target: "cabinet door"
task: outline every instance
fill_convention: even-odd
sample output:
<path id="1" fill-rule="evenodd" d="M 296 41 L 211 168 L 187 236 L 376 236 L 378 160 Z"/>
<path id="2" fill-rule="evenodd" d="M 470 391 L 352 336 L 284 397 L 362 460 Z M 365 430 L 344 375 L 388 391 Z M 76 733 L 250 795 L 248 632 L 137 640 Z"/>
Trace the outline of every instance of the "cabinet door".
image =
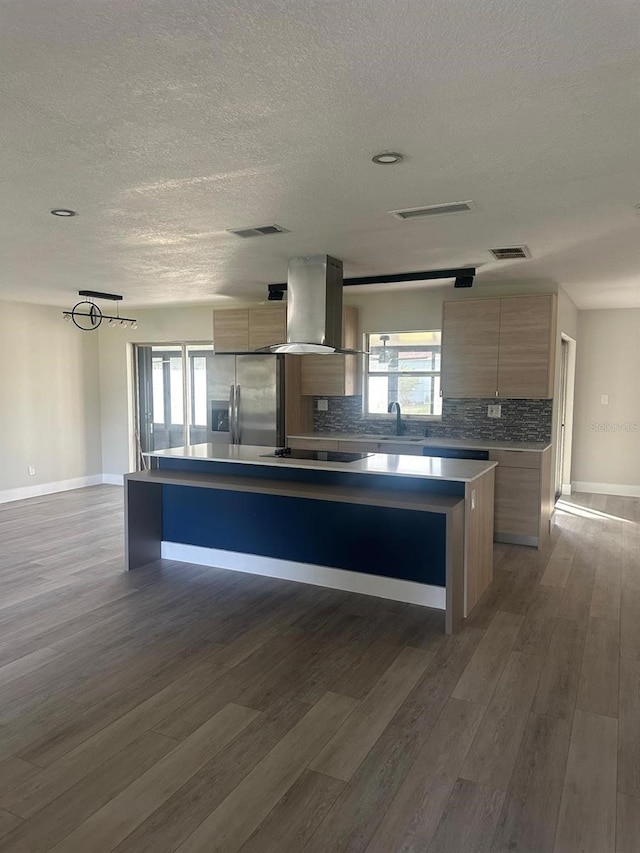
<path id="1" fill-rule="evenodd" d="M 361 440 L 363 441 L 356 441 L 349 440 L 345 441 L 339 441 L 339 450 L 342 452 L 352 452 L 375 453 L 385 452 L 381 450 L 381 442 Z"/>
<path id="2" fill-rule="evenodd" d="M 498 367 L 498 396 L 508 398 L 544 398 L 553 396 L 553 355 L 555 347 L 555 294 L 542 294 L 533 296 L 505 298 L 501 300 L 499 362 Z"/>
<path id="3" fill-rule="evenodd" d="M 380 442 L 379 451 L 383 453 L 402 455 L 421 456 L 423 455 L 423 446 L 417 443 L 403 442 Z"/>
<path id="4" fill-rule="evenodd" d="M 499 534 L 537 538 L 539 534 L 539 519 L 541 498 L 540 491 L 540 471 L 536 468 L 523 468 L 507 467 L 499 464 L 496 469 L 495 492 L 495 515 L 494 524 L 495 532 Z"/>
<path id="5" fill-rule="evenodd" d="M 360 385 L 359 380 L 359 369 L 360 361 L 359 356 L 329 355 L 316 356 L 310 355 L 302 358 L 301 385 L 303 395 L 332 396 L 348 396 L 358 394 Z M 343 313 L 343 347 L 357 349 L 357 310 L 352 307 L 345 307 Z"/>
<path id="6" fill-rule="evenodd" d="M 303 395 L 334 396 L 345 396 L 345 356 L 339 355 L 304 355 L 301 372 L 301 391 Z"/>
<path id="7" fill-rule="evenodd" d="M 247 309 L 228 309 L 213 312 L 213 341 L 215 353 L 234 352 L 246 352 L 250 349 L 249 344 L 249 322 Z"/>
<path id="8" fill-rule="evenodd" d="M 250 351 L 276 344 L 283 343 L 286 339 L 286 309 L 282 307 L 251 308 L 248 313 L 248 343 Z"/>
<path id="9" fill-rule="evenodd" d="M 287 444 L 290 448 L 295 449 L 323 450 L 334 451 L 338 451 L 339 447 L 339 440 L 321 439 L 312 438 L 289 438 Z"/>
<path id="10" fill-rule="evenodd" d="M 494 397 L 497 389 L 500 304 L 500 299 L 463 300 L 444 303 L 442 342 L 442 388 L 444 397 L 471 398 Z"/>

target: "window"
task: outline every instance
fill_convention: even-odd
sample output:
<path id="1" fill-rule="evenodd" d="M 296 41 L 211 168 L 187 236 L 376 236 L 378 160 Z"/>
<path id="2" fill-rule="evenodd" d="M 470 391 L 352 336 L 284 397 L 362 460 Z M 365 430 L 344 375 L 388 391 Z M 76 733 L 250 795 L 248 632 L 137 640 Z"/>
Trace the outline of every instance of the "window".
<path id="1" fill-rule="evenodd" d="M 364 415 L 387 414 L 390 403 L 399 401 L 404 416 L 440 416 L 442 409 L 440 390 L 441 330 L 430 331 L 369 333 L 366 338 L 366 349 L 369 354 L 366 358 L 365 375 Z"/>

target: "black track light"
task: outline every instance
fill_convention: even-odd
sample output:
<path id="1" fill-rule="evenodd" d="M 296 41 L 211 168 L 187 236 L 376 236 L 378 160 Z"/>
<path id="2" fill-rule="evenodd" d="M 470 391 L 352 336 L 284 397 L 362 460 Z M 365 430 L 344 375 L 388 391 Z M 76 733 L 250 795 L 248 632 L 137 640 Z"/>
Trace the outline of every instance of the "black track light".
<path id="1" fill-rule="evenodd" d="M 473 286 L 474 278 L 472 275 L 464 275 L 456 277 L 454 285 L 455 288 L 469 288 Z"/>

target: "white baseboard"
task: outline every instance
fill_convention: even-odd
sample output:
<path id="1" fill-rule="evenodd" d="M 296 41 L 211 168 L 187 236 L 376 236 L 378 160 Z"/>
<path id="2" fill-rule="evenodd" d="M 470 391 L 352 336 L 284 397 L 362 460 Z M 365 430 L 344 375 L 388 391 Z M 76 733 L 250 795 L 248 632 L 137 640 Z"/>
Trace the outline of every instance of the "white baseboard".
<path id="1" fill-rule="evenodd" d="M 124 475 L 120 474 L 103 474 L 101 482 L 104 484 L 120 486 L 124 485 Z"/>
<path id="2" fill-rule="evenodd" d="M 18 488 L 11 489 L 0 491 L 0 503 L 6 503 L 75 489 L 102 484 L 104 482 L 102 473 L 88 476 Z"/>
<path id="3" fill-rule="evenodd" d="M 572 484 L 570 483 L 563 483 L 561 487 L 561 495 L 571 495 L 572 493 Z"/>
<path id="4" fill-rule="evenodd" d="M 442 610 L 446 609 L 446 589 L 442 587 L 339 569 L 223 550 L 163 541 L 161 547 L 162 558 L 300 582 L 430 607 Z"/>
<path id="5" fill-rule="evenodd" d="M 585 492 L 608 495 L 632 497 L 640 497 L 640 486 L 625 484 L 618 484 L 595 482 L 576 481 L 572 483 L 572 488 L 574 492 Z"/>

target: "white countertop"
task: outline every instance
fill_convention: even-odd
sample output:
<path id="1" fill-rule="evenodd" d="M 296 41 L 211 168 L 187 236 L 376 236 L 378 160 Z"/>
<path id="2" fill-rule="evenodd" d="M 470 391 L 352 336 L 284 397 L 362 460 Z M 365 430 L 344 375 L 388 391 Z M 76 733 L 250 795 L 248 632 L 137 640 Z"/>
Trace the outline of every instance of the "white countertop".
<path id="1" fill-rule="evenodd" d="M 440 437 L 429 437 L 421 438 L 412 436 L 409 442 L 405 436 L 345 433 L 331 432 L 315 432 L 288 436 L 294 439 L 307 439 L 363 442 L 388 441 L 405 443 L 409 446 L 427 447 L 436 447 L 485 450 L 504 450 L 542 452 L 551 446 L 549 442 L 519 442 L 504 440 L 474 439 L 455 439 Z"/>
<path id="2" fill-rule="evenodd" d="M 496 462 L 389 454 L 373 454 L 363 459 L 347 463 L 294 459 L 283 457 L 264 456 L 274 452 L 275 448 L 259 446 L 212 444 L 208 443 L 157 451 L 147 455 L 161 458 L 240 463 L 250 465 L 263 465 L 284 468 L 293 468 L 397 476 L 458 482 L 470 482 L 483 475 L 496 466 Z"/>

